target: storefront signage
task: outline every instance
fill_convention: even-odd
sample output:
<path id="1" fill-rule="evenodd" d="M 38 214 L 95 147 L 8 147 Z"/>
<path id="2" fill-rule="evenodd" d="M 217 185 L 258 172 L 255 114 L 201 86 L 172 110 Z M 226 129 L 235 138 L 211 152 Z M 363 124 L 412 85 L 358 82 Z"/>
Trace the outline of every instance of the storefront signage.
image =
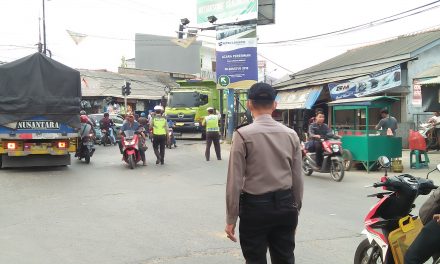
<path id="1" fill-rule="evenodd" d="M 197 22 L 199 25 L 208 24 L 209 26 L 208 17 L 214 16 L 218 19 L 217 23 L 229 23 L 257 19 L 258 15 L 258 0 L 197 0 Z"/>
<path id="2" fill-rule="evenodd" d="M 216 72 L 217 76 L 217 80 L 221 86 L 220 88 L 227 88 L 248 89 L 252 85 L 258 81 L 257 43 L 256 34 L 256 24 L 252 24 L 250 25 L 243 25 L 239 26 L 235 25 L 227 25 L 217 27 L 216 32 L 217 36 L 216 57 L 216 63 L 217 67 Z"/>
<path id="3" fill-rule="evenodd" d="M 333 100 L 349 98 L 361 97 L 370 95 L 381 92 L 388 89 L 400 86 L 401 84 L 401 69 L 400 64 L 392 67 L 373 73 L 369 75 L 360 77 L 349 81 L 336 83 L 332 83 L 328 84 L 330 95 Z"/>
<path id="4" fill-rule="evenodd" d="M 421 107 L 422 105 L 422 100 L 421 85 L 418 80 L 414 80 L 413 85 L 412 101 L 412 105 L 417 107 Z"/>

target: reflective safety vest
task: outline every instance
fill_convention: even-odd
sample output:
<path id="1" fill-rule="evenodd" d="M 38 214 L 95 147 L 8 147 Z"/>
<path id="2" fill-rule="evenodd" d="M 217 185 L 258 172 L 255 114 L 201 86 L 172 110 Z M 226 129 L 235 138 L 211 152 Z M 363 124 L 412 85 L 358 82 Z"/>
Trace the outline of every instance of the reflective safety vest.
<path id="1" fill-rule="evenodd" d="M 167 134 L 166 127 L 165 128 L 166 122 L 167 122 L 165 118 L 161 117 L 154 117 L 153 120 L 153 135 L 165 135 Z"/>
<path id="2" fill-rule="evenodd" d="M 217 132 L 219 131 L 219 127 L 218 123 L 219 119 L 217 115 L 210 115 L 205 117 L 206 129 L 207 132 Z"/>

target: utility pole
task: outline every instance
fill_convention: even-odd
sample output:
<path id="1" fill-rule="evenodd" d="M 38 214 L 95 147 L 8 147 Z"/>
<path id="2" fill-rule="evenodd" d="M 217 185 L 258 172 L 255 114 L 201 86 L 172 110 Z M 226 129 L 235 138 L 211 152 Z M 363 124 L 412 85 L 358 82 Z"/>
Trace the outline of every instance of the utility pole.
<path id="1" fill-rule="evenodd" d="M 45 0 L 42 0 L 43 8 L 43 54 L 45 54 L 46 56 L 47 51 L 46 34 L 45 17 Z"/>

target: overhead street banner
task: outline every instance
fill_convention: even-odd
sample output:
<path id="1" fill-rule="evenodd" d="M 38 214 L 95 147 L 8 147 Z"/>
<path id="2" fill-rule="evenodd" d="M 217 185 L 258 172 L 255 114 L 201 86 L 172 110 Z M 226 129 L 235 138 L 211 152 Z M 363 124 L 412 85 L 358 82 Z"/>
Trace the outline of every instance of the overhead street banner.
<path id="1" fill-rule="evenodd" d="M 197 0 L 197 23 L 200 25 L 204 24 L 209 25 L 208 18 L 210 16 L 214 16 L 218 19 L 217 23 L 221 24 L 226 23 L 237 22 L 249 20 L 257 19 L 258 15 L 258 0 Z"/>
<path id="2" fill-rule="evenodd" d="M 256 32 L 257 24 L 253 24 L 249 25 L 243 25 L 239 26 L 233 25 L 218 26 L 216 30 L 217 37 L 216 56 L 216 68 L 218 88 L 237 89 L 247 89 L 258 81 L 257 43 Z"/>
<path id="3" fill-rule="evenodd" d="M 333 83 L 328 84 L 330 95 L 333 100 L 349 98 L 362 97 L 374 94 L 396 87 L 401 86 L 401 69 L 400 64 L 374 73 L 369 75 L 360 77 L 355 79 L 343 82 Z"/>

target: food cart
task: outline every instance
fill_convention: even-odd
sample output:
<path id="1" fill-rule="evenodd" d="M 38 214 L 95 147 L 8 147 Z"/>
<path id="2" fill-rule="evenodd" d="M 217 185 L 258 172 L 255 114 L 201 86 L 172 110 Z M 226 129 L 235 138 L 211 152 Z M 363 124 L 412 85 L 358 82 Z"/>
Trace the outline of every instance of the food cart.
<path id="1" fill-rule="evenodd" d="M 379 156 L 386 156 L 389 158 L 400 158 L 402 155 L 402 137 L 380 135 L 379 131 L 375 129 L 376 121 L 370 118 L 372 109 L 376 109 L 374 112 L 378 113 L 378 109 L 387 108 L 391 114 L 390 108 L 392 104 L 398 100 L 397 98 L 385 96 L 375 96 L 373 97 L 368 97 L 345 99 L 338 100 L 328 103 L 332 108 L 332 127 L 338 135 L 342 136 L 342 146 L 344 150 L 343 156 L 346 163 L 346 169 L 349 170 L 354 162 L 361 163 L 368 172 L 376 166 L 376 162 Z M 341 117 L 337 115 L 340 111 L 344 111 L 344 117 L 348 122 L 341 122 Z"/>

